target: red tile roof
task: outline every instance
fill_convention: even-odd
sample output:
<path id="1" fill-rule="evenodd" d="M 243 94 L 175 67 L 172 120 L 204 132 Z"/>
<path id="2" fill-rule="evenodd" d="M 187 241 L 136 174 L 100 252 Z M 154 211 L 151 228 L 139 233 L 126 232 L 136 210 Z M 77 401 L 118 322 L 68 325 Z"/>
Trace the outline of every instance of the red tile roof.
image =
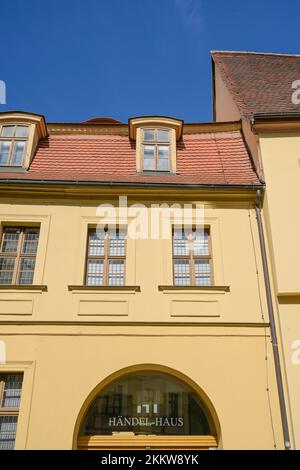
<path id="1" fill-rule="evenodd" d="M 300 55 L 291 55 L 244 52 L 230 52 L 214 51 L 212 54 L 213 59 L 219 70 L 222 78 L 240 110 L 242 116 L 249 118 L 251 113 L 300 113 L 300 104 L 296 105 L 292 103 L 292 95 L 295 90 L 291 88 L 293 82 L 300 79 Z"/>
<path id="2" fill-rule="evenodd" d="M 154 183 L 244 185 L 254 185 L 261 184 L 254 170 L 240 131 L 205 133 L 184 135 L 177 145 L 177 174 L 143 175 L 136 173 L 136 155 L 135 144 L 127 136 L 113 135 L 51 135 L 39 143 L 36 153 L 27 172 L 21 173 L 0 173 L 0 180 L 6 179 L 35 180 L 80 181 L 137 183 Z"/>
<path id="3" fill-rule="evenodd" d="M 122 123 L 121 121 L 108 117 L 95 117 L 97 118 L 92 118 L 85 121 L 83 121 L 83 123 L 88 124 L 118 124 Z"/>

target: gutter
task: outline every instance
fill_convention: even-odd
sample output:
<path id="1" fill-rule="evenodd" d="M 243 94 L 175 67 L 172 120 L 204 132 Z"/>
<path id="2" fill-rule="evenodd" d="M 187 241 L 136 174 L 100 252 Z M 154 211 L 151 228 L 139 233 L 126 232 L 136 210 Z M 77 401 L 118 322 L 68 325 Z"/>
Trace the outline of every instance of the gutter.
<path id="1" fill-rule="evenodd" d="M 243 190 L 241 189 L 255 191 L 263 188 L 264 184 L 214 184 L 206 183 L 208 184 L 188 183 L 166 183 L 144 182 L 105 181 L 63 180 L 44 180 L 42 179 L 38 180 L 24 179 L 0 178 L 0 186 L 7 185 L 38 185 L 77 186 L 89 186 L 112 187 L 126 187 L 130 186 L 134 188 L 143 188 L 147 187 L 162 188 L 167 188 L 186 189 L 190 188 L 195 189 L 225 189 L 236 190 L 234 189 Z"/>
<path id="2" fill-rule="evenodd" d="M 272 345 L 275 367 L 278 394 L 279 398 L 280 409 L 282 426 L 285 450 L 290 450 L 291 446 L 286 407 L 282 374 L 278 346 L 278 342 L 272 297 L 268 264 L 267 258 L 264 232 L 261 214 L 261 208 L 262 194 L 260 190 L 257 190 L 255 208 L 258 228 L 262 259 L 266 293 L 270 327 Z"/>
<path id="3" fill-rule="evenodd" d="M 249 121 L 252 128 L 257 124 L 272 123 L 280 123 L 284 122 L 293 123 L 299 123 L 300 118 L 300 114 L 297 110 L 297 112 L 283 112 L 257 113 L 251 114 L 249 118 Z"/>
<path id="4" fill-rule="evenodd" d="M 267 112 L 255 113 L 250 116 L 250 121 L 254 123 L 258 120 L 273 119 L 291 118 L 298 119 L 300 118 L 300 112 L 298 111 L 290 111 L 288 112 Z"/>

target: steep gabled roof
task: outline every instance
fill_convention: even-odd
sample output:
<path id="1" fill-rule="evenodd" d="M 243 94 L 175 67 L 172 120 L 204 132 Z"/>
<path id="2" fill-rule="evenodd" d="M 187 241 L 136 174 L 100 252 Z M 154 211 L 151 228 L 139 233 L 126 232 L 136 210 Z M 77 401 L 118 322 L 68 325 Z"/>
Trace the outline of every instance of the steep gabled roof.
<path id="1" fill-rule="evenodd" d="M 242 117 L 249 118 L 251 114 L 262 113 L 300 113 L 300 104 L 295 104 L 291 101 L 294 90 L 291 85 L 296 81 L 300 79 L 300 55 L 277 54 L 249 52 L 219 51 L 212 51 L 212 57 L 214 62 L 218 68 L 222 78 L 239 109 Z"/>

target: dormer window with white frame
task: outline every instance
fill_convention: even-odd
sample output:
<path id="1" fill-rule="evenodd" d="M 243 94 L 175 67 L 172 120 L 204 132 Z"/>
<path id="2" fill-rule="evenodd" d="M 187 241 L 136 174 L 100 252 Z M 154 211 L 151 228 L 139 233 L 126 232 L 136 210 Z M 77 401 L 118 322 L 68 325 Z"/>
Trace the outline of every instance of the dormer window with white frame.
<path id="1" fill-rule="evenodd" d="M 136 141 L 136 169 L 138 173 L 146 175 L 150 173 L 167 174 L 176 174 L 176 159 L 177 141 L 181 138 L 183 125 L 183 121 L 174 118 L 162 117 L 141 117 L 139 118 L 133 118 L 129 120 L 129 134 L 131 139 Z"/>
<path id="2" fill-rule="evenodd" d="M 45 138 L 48 134 L 44 117 L 41 115 L 30 113 L 14 111 L 0 112 L 0 172 L 11 172 L 26 171 L 31 163 L 33 156 L 40 139 Z"/>
<path id="3" fill-rule="evenodd" d="M 28 139 L 29 133 L 29 126 L 21 125 L 8 124 L 0 126 L 0 166 L 22 166 L 24 161 L 25 151 Z"/>

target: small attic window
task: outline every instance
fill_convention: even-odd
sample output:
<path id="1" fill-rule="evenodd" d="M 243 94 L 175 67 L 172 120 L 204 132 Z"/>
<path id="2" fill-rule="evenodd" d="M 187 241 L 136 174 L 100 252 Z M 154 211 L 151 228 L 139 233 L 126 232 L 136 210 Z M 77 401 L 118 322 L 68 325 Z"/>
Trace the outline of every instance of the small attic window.
<path id="1" fill-rule="evenodd" d="M 175 118 L 159 116 L 143 116 L 129 119 L 129 138 L 136 142 L 136 167 L 137 173 L 148 175 L 149 172 L 167 174 L 176 174 L 176 170 L 177 164 L 176 160 L 177 150 L 177 141 L 181 138 L 183 130 L 183 121 Z"/>
<path id="2" fill-rule="evenodd" d="M 170 130 L 164 129 L 146 129 L 142 129 L 142 158 L 143 160 L 142 165 L 143 171 L 170 171 L 170 145 L 171 141 L 170 134 Z"/>
<path id="3" fill-rule="evenodd" d="M 0 126 L 0 166 L 22 166 L 24 161 L 25 152 L 29 134 L 29 126 L 23 125 L 8 124 Z"/>

